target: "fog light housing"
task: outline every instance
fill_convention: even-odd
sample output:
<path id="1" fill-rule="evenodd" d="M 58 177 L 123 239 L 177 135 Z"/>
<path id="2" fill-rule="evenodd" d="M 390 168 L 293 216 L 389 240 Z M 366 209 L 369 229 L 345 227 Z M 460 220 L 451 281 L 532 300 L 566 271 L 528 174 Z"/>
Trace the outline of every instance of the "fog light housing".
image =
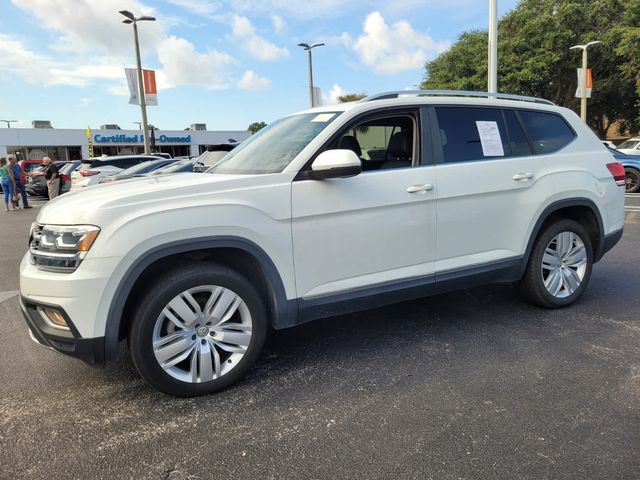
<path id="1" fill-rule="evenodd" d="M 70 329 L 63 315 L 60 311 L 54 309 L 48 308 L 38 308 L 39 313 L 46 323 L 51 327 L 63 330 L 70 331 Z"/>

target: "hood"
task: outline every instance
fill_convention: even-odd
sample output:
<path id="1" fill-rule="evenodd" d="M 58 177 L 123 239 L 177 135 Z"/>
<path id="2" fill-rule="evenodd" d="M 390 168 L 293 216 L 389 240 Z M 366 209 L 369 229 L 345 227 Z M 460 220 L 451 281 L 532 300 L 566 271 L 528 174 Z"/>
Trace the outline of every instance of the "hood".
<path id="1" fill-rule="evenodd" d="M 146 206 L 153 209 L 156 204 L 178 205 L 186 207 L 190 205 L 202 205 L 211 201 L 212 196 L 218 196 L 222 192 L 275 184 L 283 181 L 282 174 L 256 175 L 233 175 L 190 173 L 138 177 L 106 184 L 100 184 L 69 192 L 51 201 L 41 209 L 37 219 L 38 223 L 59 224 L 99 224 L 101 220 Z"/>

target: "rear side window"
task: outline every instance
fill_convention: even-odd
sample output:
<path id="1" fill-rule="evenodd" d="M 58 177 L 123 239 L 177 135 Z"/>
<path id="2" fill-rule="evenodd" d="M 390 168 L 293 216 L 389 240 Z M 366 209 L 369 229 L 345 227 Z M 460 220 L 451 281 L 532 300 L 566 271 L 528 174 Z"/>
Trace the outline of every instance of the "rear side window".
<path id="1" fill-rule="evenodd" d="M 510 155 L 510 148 L 501 110 L 497 109 L 470 107 L 436 107 L 436 113 L 440 131 L 440 136 L 444 159 L 446 163 L 470 161 L 504 157 Z"/>
<path id="2" fill-rule="evenodd" d="M 561 116 L 552 113 L 531 111 L 519 111 L 520 115 L 531 140 L 535 154 L 545 154 L 557 151 L 569 144 L 575 137 L 574 133 Z"/>

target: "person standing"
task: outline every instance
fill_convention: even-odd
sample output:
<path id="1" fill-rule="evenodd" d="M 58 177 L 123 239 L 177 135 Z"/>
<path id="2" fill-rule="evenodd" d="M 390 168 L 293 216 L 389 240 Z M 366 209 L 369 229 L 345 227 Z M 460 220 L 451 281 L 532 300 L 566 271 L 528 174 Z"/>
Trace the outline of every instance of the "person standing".
<path id="1" fill-rule="evenodd" d="M 6 159 L 3 156 L 0 160 L 0 183 L 2 187 L 4 198 L 5 207 L 5 211 L 14 210 L 13 204 L 14 184 L 13 173 L 10 166 L 7 163 Z"/>
<path id="2" fill-rule="evenodd" d="M 23 205 L 23 209 L 29 209 L 33 208 L 28 204 L 28 199 L 26 189 L 24 184 L 22 180 L 22 171 L 21 167 L 17 162 L 16 156 L 10 155 L 8 157 L 10 166 L 13 174 L 14 182 L 14 193 L 19 193 L 22 199 Z M 18 207 L 18 203 L 16 200 L 14 203 L 14 207 Z"/>
<path id="3" fill-rule="evenodd" d="M 46 167 L 45 174 L 45 179 L 47 182 L 49 199 L 51 200 L 59 195 L 60 185 L 60 181 L 59 172 L 55 164 L 51 160 L 49 156 L 43 158 L 43 161 Z"/>

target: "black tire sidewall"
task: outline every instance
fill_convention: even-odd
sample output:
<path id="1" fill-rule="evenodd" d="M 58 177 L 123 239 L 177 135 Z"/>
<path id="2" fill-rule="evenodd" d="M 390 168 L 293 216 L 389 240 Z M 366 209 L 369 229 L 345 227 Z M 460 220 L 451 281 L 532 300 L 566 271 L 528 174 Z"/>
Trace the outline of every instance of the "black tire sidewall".
<path id="1" fill-rule="evenodd" d="M 248 280 L 237 272 L 221 265 L 206 262 L 183 266 L 174 270 L 145 290 L 144 296 L 140 300 L 130 327 L 128 341 L 133 362 L 139 372 L 152 386 L 167 394 L 183 397 L 212 393 L 228 387 L 241 379 L 260 355 L 266 336 L 268 324 L 264 303 L 256 290 Z M 218 285 L 229 289 L 241 297 L 250 311 L 252 320 L 252 337 L 246 352 L 242 358 L 232 370 L 218 379 L 203 383 L 188 383 L 179 381 L 165 372 L 156 360 L 152 346 L 152 336 L 156 320 L 168 302 L 183 291 L 201 285 Z"/>
<path id="2" fill-rule="evenodd" d="M 625 173 L 625 177 L 627 173 L 631 173 L 637 177 L 635 178 L 639 181 L 635 188 L 627 191 L 625 187 L 625 193 L 636 193 L 640 192 L 640 170 L 638 170 L 634 168 L 629 167 L 625 167 L 624 169 Z"/>
<path id="3" fill-rule="evenodd" d="M 560 308 L 568 306 L 574 303 L 582 294 L 588 285 L 592 270 L 593 264 L 593 249 L 591 240 L 587 232 L 581 224 L 572 220 L 561 220 L 554 223 L 545 229 L 538 238 L 532 252 L 529 268 L 536 291 L 535 293 L 543 306 L 550 308 Z M 572 294 L 565 298 L 558 298 L 549 293 L 545 286 L 542 271 L 542 259 L 546 248 L 555 236 L 563 232 L 571 232 L 578 236 L 583 243 L 587 254 L 587 264 L 585 274 L 579 287 Z"/>

